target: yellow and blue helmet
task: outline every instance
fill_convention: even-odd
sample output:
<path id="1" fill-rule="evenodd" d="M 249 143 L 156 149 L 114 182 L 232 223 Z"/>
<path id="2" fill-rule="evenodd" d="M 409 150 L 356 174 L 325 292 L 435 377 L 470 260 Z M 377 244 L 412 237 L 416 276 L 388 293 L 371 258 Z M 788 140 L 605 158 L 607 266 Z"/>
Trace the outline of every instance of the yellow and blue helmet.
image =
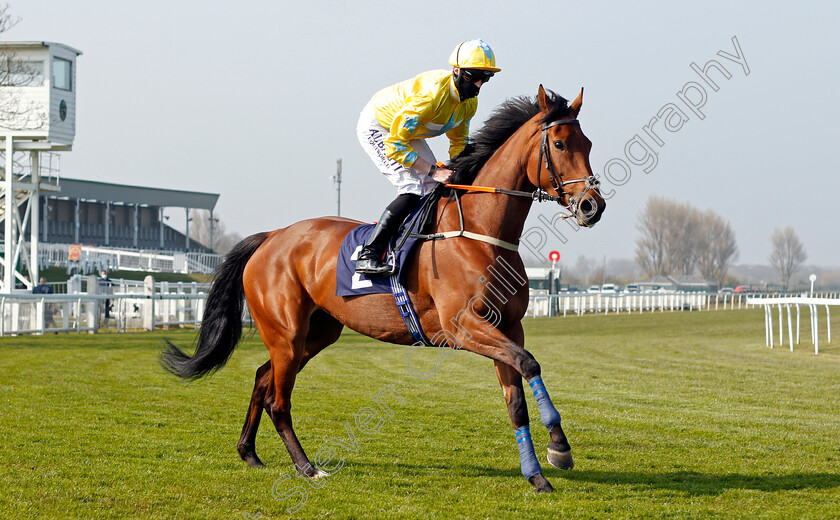
<path id="1" fill-rule="evenodd" d="M 495 58 L 493 51 L 487 43 L 480 39 L 476 39 L 463 42 L 455 48 L 449 58 L 449 62 L 451 66 L 467 69 L 475 69 L 486 70 L 494 72 L 498 72 L 502 69 L 496 67 Z"/>

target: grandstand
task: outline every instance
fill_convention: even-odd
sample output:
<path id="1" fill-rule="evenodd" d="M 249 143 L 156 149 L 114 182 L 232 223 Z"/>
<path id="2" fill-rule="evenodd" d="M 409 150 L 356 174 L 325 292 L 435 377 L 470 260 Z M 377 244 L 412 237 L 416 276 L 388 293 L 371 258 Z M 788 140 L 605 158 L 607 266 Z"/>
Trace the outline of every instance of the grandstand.
<path id="1" fill-rule="evenodd" d="M 212 223 L 212 213 L 219 196 L 218 194 L 115 184 L 77 179 L 62 178 L 59 183 L 60 191 L 41 195 L 40 202 L 42 220 L 39 225 L 39 243 L 82 244 L 103 247 L 211 253 L 210 244 L 202 244 L 168 225 L 164 213 L 165 208 L 184 208 L 187 214 L 191 208 L 210 210 Z"/>

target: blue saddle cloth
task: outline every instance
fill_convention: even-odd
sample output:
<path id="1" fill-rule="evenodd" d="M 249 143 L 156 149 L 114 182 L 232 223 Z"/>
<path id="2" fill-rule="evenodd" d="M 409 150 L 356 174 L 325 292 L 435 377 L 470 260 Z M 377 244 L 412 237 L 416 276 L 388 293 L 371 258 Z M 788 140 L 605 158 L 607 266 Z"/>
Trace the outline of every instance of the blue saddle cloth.
<path id="1" fill-rule="evenodd" d="M 389 276 L 368 276 L 363 274 L 355 273 L 355 262 L 372 231 L 375 226 L 374 224 L 365 224 L 352 229 L 342 242 L 337 260 L 336 275 L 336 296 L 351 296 L 384 293 L 393 293 Z M 408 237 L 400 249 L 393 253 L 395 258 L 396 268 L 400 284 L 404 284 L 405 274 L 401 269 L 415 245 L 419 242 L 418 238 Z M 421 224 L 419 217 L 413 223 L 411 233 L 417 233 Z M 422 207 L 423 201 L 419 205 L 409 217 L 408 223 Z"/>

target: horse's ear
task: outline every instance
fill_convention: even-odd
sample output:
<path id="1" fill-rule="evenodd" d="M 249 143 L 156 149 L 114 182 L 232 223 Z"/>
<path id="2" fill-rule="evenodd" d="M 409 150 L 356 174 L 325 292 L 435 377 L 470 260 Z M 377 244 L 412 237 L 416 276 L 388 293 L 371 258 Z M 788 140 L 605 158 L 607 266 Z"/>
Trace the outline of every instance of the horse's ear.
<path id="1" fill-rule="evenodd" d="M 548 99 L 544 87 L 540 83 L 538 91 L 538 98 L 539 106 L 541 110 L 544 114 L 548 114 L 551 110 L 551 105 Z"/>
<path id="2" fill-rule="evenodd" d="M 577 118 L 580 111 L 582 105 L 583 91 L 583 86 L 580 93 L 577 97 L 571 104 L 569 108 L 571 113 L 572 118 Z"/>

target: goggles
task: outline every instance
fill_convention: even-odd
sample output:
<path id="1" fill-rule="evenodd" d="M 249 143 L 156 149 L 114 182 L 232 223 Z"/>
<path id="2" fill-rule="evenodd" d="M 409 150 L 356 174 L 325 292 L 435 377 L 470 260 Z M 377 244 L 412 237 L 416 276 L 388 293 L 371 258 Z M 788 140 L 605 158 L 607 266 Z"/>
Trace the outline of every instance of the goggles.
<path id="1" fill-rule="evenodd" d="M 477 69 L 465 69 L 461 69 L 461 73 L 466 81 L 470 83 L 474 83 L 480 80 L 484 83 L 488 82 L 494 75 L 495 73 L 491 71 L 487 70 Z"/>

